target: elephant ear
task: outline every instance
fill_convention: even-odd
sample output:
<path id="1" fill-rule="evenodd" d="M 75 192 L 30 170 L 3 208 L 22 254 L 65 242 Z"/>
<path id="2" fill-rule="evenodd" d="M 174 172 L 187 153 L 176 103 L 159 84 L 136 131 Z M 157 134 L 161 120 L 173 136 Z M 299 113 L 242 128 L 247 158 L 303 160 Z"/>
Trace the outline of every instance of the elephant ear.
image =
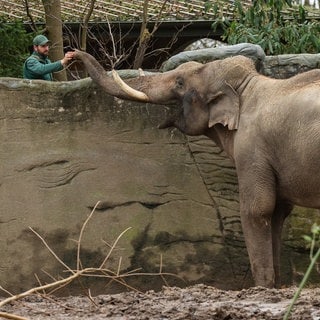
<path id="1" fill-rule="evenodd" d="M 228 127 L 229 130 L 234 130 L 238 128 L 239 119 L 240 111 L 240 101 L 238 93 L 233 89 L 231 85 L 225 82 L 221 88 L 221 90 L 213 95 L 209 96 L 208 107 L 209 105 L 209 122 L 208 124 L 209 128 L 213 127 L 215 124 L 220 123 Z"/>

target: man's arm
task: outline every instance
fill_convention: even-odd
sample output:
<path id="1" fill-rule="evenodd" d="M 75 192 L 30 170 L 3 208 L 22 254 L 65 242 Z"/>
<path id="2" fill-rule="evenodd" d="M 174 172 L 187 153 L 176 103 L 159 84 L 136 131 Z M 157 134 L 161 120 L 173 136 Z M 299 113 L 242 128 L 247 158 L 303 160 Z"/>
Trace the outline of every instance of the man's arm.
<path id="1" fill-rule="evenodd" d="M 49 73 L 56 72 L 62 70 L 64 66 L 63 65 L 61 61 L 57 61 L 52 63 L 47 64 L 43 64 L 36 59 L 31 57 L 26 62 L 26 66 L 28 70 L 36 75 L 42 76 Z"/>

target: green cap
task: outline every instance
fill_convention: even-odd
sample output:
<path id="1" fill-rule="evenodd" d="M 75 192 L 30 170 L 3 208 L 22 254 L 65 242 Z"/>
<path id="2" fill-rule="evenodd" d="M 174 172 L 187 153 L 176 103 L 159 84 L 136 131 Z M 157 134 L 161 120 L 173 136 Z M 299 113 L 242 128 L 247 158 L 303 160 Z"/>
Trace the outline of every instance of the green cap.
<path id="1" fill-rule="evenodd" d="M 35 46 L 42 45 L 40 46 L 47 44 L 49 41 L 47 37 L 43 35 L 37 35 L 33 40 L 33 45 L 37 45 Z"/>

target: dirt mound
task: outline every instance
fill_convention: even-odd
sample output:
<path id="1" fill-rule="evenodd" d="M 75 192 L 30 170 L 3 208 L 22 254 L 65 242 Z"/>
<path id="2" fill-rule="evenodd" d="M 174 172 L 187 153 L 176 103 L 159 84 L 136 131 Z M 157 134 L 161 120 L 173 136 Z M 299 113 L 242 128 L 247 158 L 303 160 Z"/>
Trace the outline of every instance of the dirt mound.
<path id="1" fill-rule="evenodd" d="M 196 285 L 188 288 L 165 287 L 159 292 L 149 291 L 145 293 L 133 292 L 128 292 L 112 295 L 100 295 L 91 299 L 87 297 L 69 297 L 65 298 L 32 296 L 4 307 L 3 311 L 26 317 L 34 320 L 57 319 L 86 319 L 91 320 L 100 319 L 123 320 L 139 319 L 184 320 L 190 319 L 203 320 L 259 319 L 268 320 L 282 319 L 285 312 L 297 288 L 290 288 L 277 290 L 257 287 L 238 291 L 226 291 L 203 285 Z M 294 308 L 291 319 L 299 320 L 320 319 L 320 288 L 304 289 Z"/>

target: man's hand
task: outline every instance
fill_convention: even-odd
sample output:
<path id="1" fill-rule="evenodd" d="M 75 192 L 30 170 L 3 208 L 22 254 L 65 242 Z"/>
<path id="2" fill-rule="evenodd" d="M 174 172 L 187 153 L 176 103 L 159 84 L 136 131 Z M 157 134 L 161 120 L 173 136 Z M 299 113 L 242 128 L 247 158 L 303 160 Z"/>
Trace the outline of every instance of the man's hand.
<path id="1" fill-rule="evenodd" d="M 61 62 L 64 67 L 68 65 L 68 64 L 74 57 L 74 52 L 70 51 L 71 52 L 67 52 L 64 57 L 61 61 Z"/>

